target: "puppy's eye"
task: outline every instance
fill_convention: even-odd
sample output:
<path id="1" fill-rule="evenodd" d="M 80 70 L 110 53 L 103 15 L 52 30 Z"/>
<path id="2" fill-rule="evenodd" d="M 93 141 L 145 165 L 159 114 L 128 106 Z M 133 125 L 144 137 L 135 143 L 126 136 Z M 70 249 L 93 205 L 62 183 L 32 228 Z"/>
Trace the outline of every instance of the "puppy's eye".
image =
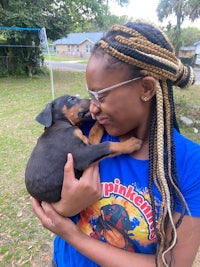
<path id="1" fill-rule="evenodd" d="M 69 96 L 68 99 L 68 101 L 72 102 L 76 102 L 77 100 L 78 99 L 74 96 Z"/>

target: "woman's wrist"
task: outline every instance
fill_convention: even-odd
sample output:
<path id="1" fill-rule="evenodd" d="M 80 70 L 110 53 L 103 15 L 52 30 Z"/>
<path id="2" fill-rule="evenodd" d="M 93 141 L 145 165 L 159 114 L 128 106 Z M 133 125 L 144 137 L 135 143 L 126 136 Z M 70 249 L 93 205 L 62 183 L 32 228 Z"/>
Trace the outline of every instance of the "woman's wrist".
<path id="1" fill-rule="evenodd" d="M 61 202 L 63 203 L 59 202 L 51 203 L 52 206 L 55 211 L 59 214 L 64 217 L 71 217 L 79 213 L 80 211 L 76 206 L 76 209 L 70 205 L 66 205 L 68 204 L 64 201 Z"/>

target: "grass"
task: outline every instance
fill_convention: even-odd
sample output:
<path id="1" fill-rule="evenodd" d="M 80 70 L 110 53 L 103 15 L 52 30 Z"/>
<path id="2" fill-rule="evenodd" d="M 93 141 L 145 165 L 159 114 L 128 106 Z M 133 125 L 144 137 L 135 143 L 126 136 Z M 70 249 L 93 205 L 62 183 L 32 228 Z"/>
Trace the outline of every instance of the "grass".
<path id="1" fill-rule="evenodd" d="M 72 61 L 77 62 L 83 64 L 87 64 L 88 60 L 86 59 L 81 59 L 80 57 L 74 58 L 76 57 L 69 58 L 71 57 L 67 57 L 56 55 L 55 53 L 51 53 L 51 60 L 57 62 L 61 62 L 65 61 L 67 62 Z M 45 60 L 49 60 L 49 57 L 47 53 L 42 54 L 44 55 Z"/>
<path id="2" fill-rule="evenodd" d="M 1 205 L 0 216 L 0 266 L 6 267 L 11 266 L 15 267 L 46 266 L 50 266 L 52 241 L 53 235 L 42 229 L 40 224 L 33 214 L 30 203 L 29 198 L 24 185 L 24 172 L 27 160 L 35 143 L 37 138 L 43 130 L 42 126 L 35 122 L 34 118 L 51 99 L 50 79 L 48 75 L 31 79 L 25 78 L 1 78 L 1 87 L 0 100 L 2 104 L 0 112 L 0 122 L 1 126 L 0 131 L 0 189 L 0 201 Z M 67 93 L 77 93 L 81 95 L 86 94 L 84 87 L 84 73 L 64 72 L 55 72 L 55 97 Z"/>
<path id="3" fill-rule="evenodd" d="M 52 248 L 53 235 L 46 230 L 42 228 L 38 220 L 33 214 L 28 195 L 24 185 L 24 172 L 27 161 L 34 146 L 37 138 L 43 130 L 44 127 L 35 122 L 34 118 L 51 99 L 51 90 L 49 75 L 44 75 L 33 79 L 23 78 L 1 78 L 1 83 L 0 100 L 1 104 L 0 115 L 0 122 L 1 126 L 0 131 L 0 201 L 1 205 L 0 216 L 0 266 L 5 267 L 50 267 Z M 66 93 L 74 94 L 87 95 L 86 91 L 84 87 L 85 81 L 84 73 L 80 72 L 74 72 L 54 71 L 54 77 L 55 97 L 59 96 Z M 186 116 L 199 117 L 199 113 L 195 111 L 191 115 L 187 104 L 200 106 L 200 97 L 199 92 L 200 86 L 193 86 L 190 90 L 186 91 L 175 90 L 175 97 L 178 104 L 178 114 L 188 114 Z M 192 139 L 200 144 L 200 134 L 194 134 L 193 129 L 184 126 L 180 129 Z"/>
<path id="4" fill-rule="evenodd" d="M 174 97 L 176 105 L 176 109 L 177 119 L 182 133 L 189 138 L 194 141 L 200 144 L 200 94 L 200 89 L 199 91 L 200 86 L 194 85 L 187 89 L 175 89 L 174 93 Z M 189 127 L 183 124 L 183 123 L 180 119 L 181 116 L 185 116 L 193 121 L 193 126 Z M 194 128 L 195 128 L 199 131 L 198 134 L 194 133 Z"/>

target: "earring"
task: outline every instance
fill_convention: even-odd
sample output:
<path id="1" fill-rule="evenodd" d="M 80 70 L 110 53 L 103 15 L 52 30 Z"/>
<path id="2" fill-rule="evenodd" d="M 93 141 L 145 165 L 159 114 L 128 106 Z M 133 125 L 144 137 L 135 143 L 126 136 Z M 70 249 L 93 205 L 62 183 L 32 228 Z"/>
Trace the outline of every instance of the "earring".
<path id="1" fill-rule="evenodd" d="M 143 96 L 143 101 L 146 102 L 150 99 L 149 98 L 145 96 L 144 98 Z"/>

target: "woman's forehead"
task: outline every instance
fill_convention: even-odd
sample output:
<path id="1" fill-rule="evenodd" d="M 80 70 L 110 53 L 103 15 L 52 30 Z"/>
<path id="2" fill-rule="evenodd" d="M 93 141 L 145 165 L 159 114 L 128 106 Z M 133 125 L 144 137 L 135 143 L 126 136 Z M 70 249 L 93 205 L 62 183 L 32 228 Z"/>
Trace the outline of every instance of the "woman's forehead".
<path id="1" fill-rule="evenodd" d="M 91 90 L 98 91 L 103 89 L 114 85 L 126 81 L 124 80 L 129 80 L 125 77 L 127 77 L 127 72 L 124 72 L 116 68 L 111 72 L 105 71 L 105 69 L 101 66 L 97 65 L 99 66 L 95 68 L 94 66 L 88 68 L 88 70 L 86 73 L 86 79 L 89 90 Z"/>
<path id="2" fill-rule="evenodd" d="M 88 63 L 86 70 L 86 76 L 94 75 L 101 76 L 109 76 L 116 75 L 118 76 L 120 72 L 120 76 L 124 76 L 124 78 L 129 78 L 130 70 L 130 66 L 120 61 L 113 60 L 113 59 L 110 55 L 106 54 L 105 53 L 102 57 L 94 55 L 91 57 Z"/>
<path id="3" fill-rule="evenodd" d="M 109 59 L 110 58 L 107 58 L 111 56 L 103 54 L 102 56 L 96 55 L 94 53 L 93 57 L 92 55 L 88 62 L 87 69 L 91 70 L 95 71 L 93 70 L 100 71 L 108 71 L 113 68 L 109 66 L 112 64 L 110 64 Z"/>

